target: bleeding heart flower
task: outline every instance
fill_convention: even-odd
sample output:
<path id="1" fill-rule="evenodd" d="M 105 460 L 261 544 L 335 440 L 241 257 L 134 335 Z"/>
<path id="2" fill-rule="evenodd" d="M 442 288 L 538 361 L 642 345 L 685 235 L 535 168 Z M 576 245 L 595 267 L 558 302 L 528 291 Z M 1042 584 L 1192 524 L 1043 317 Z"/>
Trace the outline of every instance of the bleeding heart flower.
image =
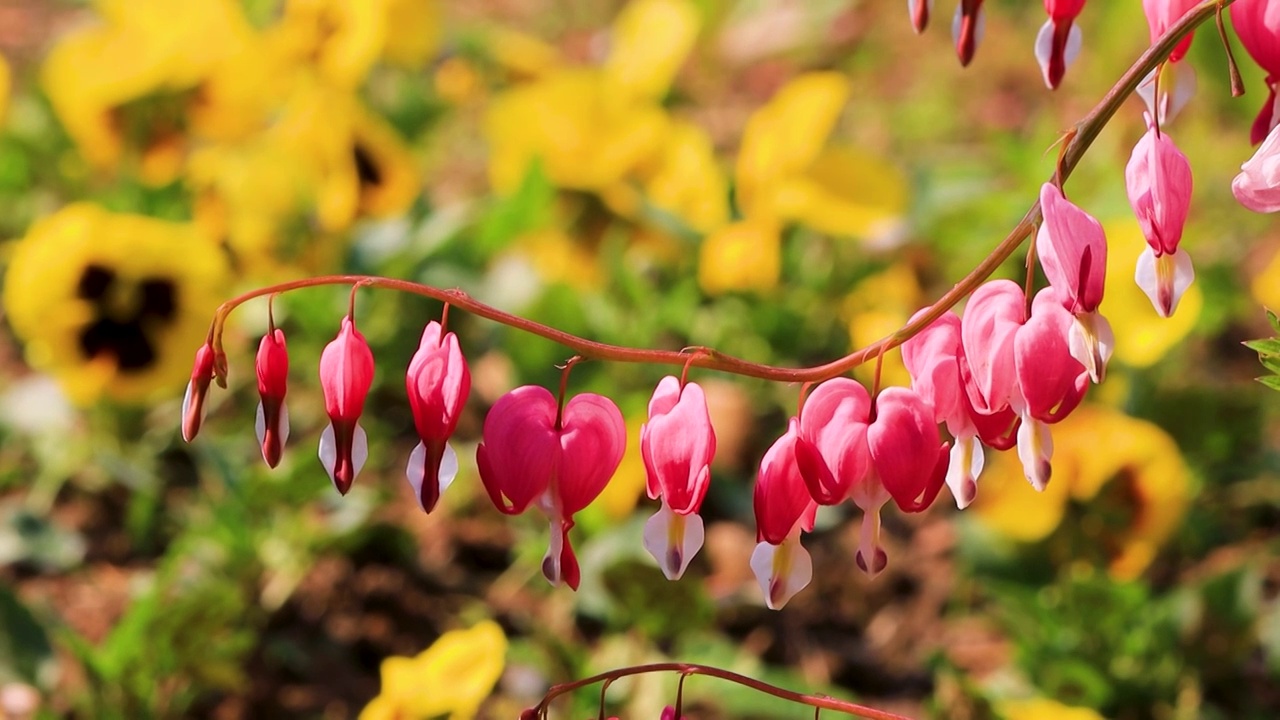
<path id="1" fill-rule="evenodd" d="M 1252 211 L 1263 213 L 1271 213 L 1280 211 L 1280 125 L 1269 134 L 1253 156 L 1241 166 L 1241 171 L 1232 182 L 1232 191 L 1239 202 Z"/>
<path id="2" fill-rule="evenodd" d="M 799 419 L 792 418 L 784 435 L 775 442 L 762 458 L 753 497 L 757 528 L 758 543 L 751 557 L 750 564 L 764 594 L 766 605 L 771 609 L 779 609 L 812 580 L 812 560 L 799 541 L 800 532 L 812 530 L 817 506 L 809 495 L 796 462 L 795 449 L 799 434 Z"/>
<path id="3" fill-rule="evenodd" d="M 588 506 L 603 490 L 621 462 L 626 446 L 625 425 L 620 411 L 610 399 L 589 392 L 573 397 L 560 412 L 556 399 L 544 387 L 522 386 L 499 398 L 485 419 L 482 441 L 477 449 L 477 462 L 481 479 L 497 510 L 507 514 L 520 514 L 534 502 L 551 523 L 551 542 L 542 565 L 543 574 L 553 585 L 563 583 L 577 590 L 581 572 L 567 534 L 574 525 L 573 515 Z"/>
<path id="4" fill-rule="evenodd" d="M 322 433 L 319 448 L 319 457 L 338 491 L 345 496 L 367 459 L 367 435 L 358 422 L 373 380 L 374 364 L 372 353 L 364 337 L 355 327 L 352 315 L 343 318 L 339 335 L 324 348 L 320 362 L 320 382 L 330 423 Z"/>
<path id="5" fill-rule="evenodd" d="M 973 406 L 979 413 L 993 415 L 1009 407 L 1016 385 L 1014 347 L 1014 337 L 1026 319 L 1025 297 L 1020 286 L 1009 280 L 999 279 L 982 284 L 971 296 L 965 308 L 961 324 L 962 349 L 971 373 L 971 382 L 966 383 Z"/>
<path id="6" fill-rule="evenodd" d="M 934 0 L 908 0 L 908 10 L 913 27 L 917 34 L 922 33 L 926 29 L 934 4 Z"/>
<path id="7" fill-rule="evenodd" d="M 846 499 L 852 488 L 866 476 L 870 466 L 870 457 L 866 442 L 866 434 L 871 404 L 870 397 L 863 385 L 849 378 L 834 378 L 818 385 L 806 399 L 799 417 L 798 434 L 794 451 L 797 465 L 811 498 L 820 505 L 835 505 Z"/>
<path id="8" fill-rule="evenodd" d="M 419 348 L 411 360 L 406 376 L 406 387 L 417 434 L 421 440 L 409 457 L 406 476 L 424 511 L 431 512 L 440 496 L 456 476 L 458 469 L 457 455 L 447 441 L 453 434 L 468 396 L 471 382 L 469 370 L 455 334 L 443 332 L 441 324 L 432 320 L 424 329 Z"/>
<path id="9" fill-rule="evenodd" d="M 967 66 L 972 60 L 985 29 L 985 18 L 981 12 L 982 0 L 960 0 L 953 19 L 952 34 L 958 57 L 962 66 Z"/>
<path id="10" fill-rule="evenodd" d="M 258 406 L 255 429 L 265 462 L 274 469 L 281 460 L 283 449 L 289 435 L 289 423 L 287 407 L 284 403 L 286 393 L 289 362 L 284 333 L 274 326 L 261 340 L 255 365 L 260 402 Z"/>
<path id="11" fill-rule="evenodd" d="M 205 403 L 210 385 L 214 378 L 215 352 L 211 343 L 206 343 L 197 350 L 190 379 L 186 389 L 181 410 L 181 430 L 184 441 L 191 442 L 197 434 L 203 421 L 205 412 Z"/>
<path id="12" fill-rule="evenodd" d="M 1156 311 L 1163 317 L 1172 316 L 1183 294 L 1194 280 L 1194 270 L 1189 256 L 1179 248 L 1191 198 L 1192 178 L 1189 162 L 1168 136 L 1152 125 L 1136 146 L 1126 167 L 1126 184 L 1129 198 L 1149 246 L 1139 258 L 1135 279 L 1151 300 Z"/>
<path id="13" fill-rule="evenodd" d="M 898 506 L 906 513 L 921 512 L 930 506 L 943 484 L 949 460 L 949 445 L 941 442 L 932 407 L 913 390 L 891 386 L 880 393 L 875 402 L 875 418 L 868 428 L 867 441 L 875 474 Z"/>
<path id="14" fill-rule="evenodd" d="M 1074 21 L 1083 9 L 1085 0 L 1045 0 L 1044 5 L 1049 18 L 1039 31 L 1035 44 L 1035 54 L 1041 68 L 1046 85 L 1051 89 L 1055 89 L 1059 86 L 1067 68 L 1079 54 L 1082 43 L 1082 33 Z"/>
<path id="15" fill-rule="evenodd" d="M 666 376 L 659 383 L 649 403 L 648 422 L 641 428 L 641 451 L 647 475 L 647 488 L 650 498 L 661 498 L 662 508 L 646 522 L 643 543 L 669 580 L 679 579 L 704 541 L 704 527 L 698 511 L 707 491 L 710 478 L 710 464 L 716 451 L 716 441 L 704 392 L 697 383 L 682 384 L 675 376 Z"/>
<path id="16" fill-rule="evenodd" d="M 1280 4 L 1270 0 L 1238 0 L 1230 8 L 1232 23 L 1242 44 L 1257 63 L 1267 74 L 1265 79 L 1268 95 L 1252 127 L 1251 142 L 1257 144 L 1263 141 L 1280 122 L 1280 99 L 1277 95 L 1277 85 L 1280 81 Z"/>
<path id="17" fill-rule="evenodd" d="M 1072 355 L 1086 367 L 1093 382 L 1100 382 L 1114 346 L 1114 337 L 1109 322 L 1097 312 L 1103 297 L 1107 251 L 1106 238 L 1101 223 L 1067 200 L 1057 186 L 1047 183 L 1042 186 L 1040 201 L 1044 219 L 1036 239 L 1036 250 L 1047 278 L 1075 320 L 1069 337 Z"/>

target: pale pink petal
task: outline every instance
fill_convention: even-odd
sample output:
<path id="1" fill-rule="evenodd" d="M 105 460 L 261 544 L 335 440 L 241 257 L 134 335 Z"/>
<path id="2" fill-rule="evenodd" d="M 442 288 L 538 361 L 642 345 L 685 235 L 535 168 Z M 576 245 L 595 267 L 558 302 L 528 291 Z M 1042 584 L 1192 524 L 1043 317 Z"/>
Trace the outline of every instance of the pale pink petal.
<path id="1" fill-rule="evenodd" d="M 644 546 L 651 556 L 657 561 L 665 576 L 670 580 L 678 580 L 684 573 L 693 557 L 703 545 L 705 535 L 703 522 L 700 516 L 696 514 L 678 515 L 664 502 L 661 508 L 645 524 L 643 539 Z"/>
<path id="2" fill-rule="evenodd" d="M 1272 130 L 1252 157 L 1241 166 L 1241 171 L 1232 181 L 1232 191 L 1239 202 L 1250 210 L 1261 213 L 1271 213 L 1280 211 L 1280 126 Z"/>
<path id="3" fill-rule="evenodd" d="M 1157 258 L 1149 246 L 1139 255 L 1135 273 L 1135 281 L 1149 298 L 1158 314 L 1164 317 L 1171 317 L 1176 310 L 1181 298 L 1194 280 L 1194 270 L 1191 259 L 1185 250 L 1180 249 L 1172 255 L 1166 254 Z"/>
<path id="4" fill-rule="evenodd" d="M 1043 491 L 1051 477 L 1051 460 L 1053 452 L 1053 440 L 1048 425 L 1024 414 L 1022 424 L 1018 432 L 1018 454 L 1023 466 L 1026 478 L 1037 491 Z"/>
<path id="5" fill-rule="evenodd" d="M 427 449 L 423 443 L 419 442 L 411 453 L 406 469 L 406 477 L 409 484 L 414 491 L 415 497 L 422 498 L 427 464 Z M 434 497 L 438 498 L 446 490 L 456 477 L 459 469 L 459 464 L 456 452 L 450 445 L 445 444 L 438 470 L 438 474 L 434 480 L 436 490 Z"/>
<path id="6" fill-rule="evenodd" d="M 1011 281 L 1002 279 L 988 282 L 979 287 L 970 298 L 965 309 L 961 325 L 962 347 L 971 376 L 973 392 L 968 395 L 977 412 L 988 414 L 999 412 L 1008 406 L 1016 385 L 1015 364 L 1013 340 L 1018 329 L 1026 320 L 1025 299 L 1021 287 Z"/>
<path id="7" fill-rule="evenodd" d="M 1070 354 L 1085 367 L 1092 382 L 1097 383 L 1101 382 L 1105 375 L 1105 368 L 1114 350 L 1114 335 L 1109 321 L 1098 312 L 1077 315 L 1069 333 Z"/>
<path id="8" fill-rule="evenodd" d="M 859 546 L 855 554 L 855 564 L 869 577 L 876 577 L 887 565 L 887 554 L 880 542 L 881 525 L 880 506 L 864 511 L 860 531 Z"/>
<path id="9" fill-rule="evenodd" d="M 750 564 L 763 593 L 767 607 L 778 611 L 798 592 L 812 581 L 812 561 L 809 554 L 800 543 L 798 534 L 793 534 L 777 545 L 761 541 L 753 551 Z"/>
<path id="10" fill-rule="evenodd" d="M 716 443 L 704 390 L 696 383 L 687 383 L 682 391 L 675 377 L 668 376 L 660 383 L 650 403 L 649 420 L 641 429 L 641 448 L 651 498 L 661 496 L 677 513 L 686 514 L 697 511 L 705 496 L 710 479 L 709 466 L 714 456 Z M 671 392 L 674 388 L 674 401 Z"/>
<path id="11" fill-rule="evenodd" d="M 1058 187 L 1050 183 L 1044 183 L 1040 194 L 1043 222 L 1037 236 L 1036 251 L 1048 280 L 1066 300 L 1067 309 L 1073 313 L 1094 312 L 1103 299 L 1107 250 L 1105 233 L 1100 223 L 1090 215 L 1066 199 Z"/>
<path id="12" fill-rule="evenodd" d="M 1079 27 L 1069 20 L 1058 23 L 1051 18 L 1040 28 L 1035 43 L 1034 52 L 1042 71 L 1042 76 L 1047 87 L 1054 90 L 1060 84 L 1066 70 L 1079 55 L 1082 45 L 1082 33 Z"/>
<path id="13" fill-rule="evenodd" d="M 984 466 L 984 453 L 982 444 L 976 436 L 956 437 L 951 448 L 947 475 L 945 481 L 955 499 L 958 509 L 965 509 L 976 497 L 977 486 L 976 482 Z"/>

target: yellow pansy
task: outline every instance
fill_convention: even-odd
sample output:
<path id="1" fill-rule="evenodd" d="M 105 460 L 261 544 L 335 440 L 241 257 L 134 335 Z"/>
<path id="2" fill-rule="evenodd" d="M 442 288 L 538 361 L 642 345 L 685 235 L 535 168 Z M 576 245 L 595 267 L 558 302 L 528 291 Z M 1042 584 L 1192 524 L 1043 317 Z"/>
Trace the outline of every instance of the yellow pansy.
<path id="1" fill-rule="evenodd" d="M 766 220 L 749 218 L 720 227 L 707 236 L 700 247 L 698 273 L 699 285 L 709 294 L 743 290 L 754 291 L 767 291 L 776 286 L 781 270 L 781 243 L 780 230 L 776 224 Z"/>
<path id="2" fill-rule="evenodd" d="M 1105 720 L 1102 715 L 1090 708 L 1085 707 L 1069 706 L 1047 698 L 1022 699 L 996 702 L 996 713 L 1007 720 Z"/>
<path id="3" fill-rule="evenodd" d="M 766 105 L 752 115 L 745 129 L 735 171 L 738 204 L 744 215 L 770 215 L 785 223 L 793 222 L 830 234 L 879 239 L 896 236 L 907 201 L 907 182 L 895 166 L 863 152 L 844 146 L 827 147 L 827 142 L 850 95 L 848 79 L 834 71 L 802 74 L 783 86 Z"/>
<path id="4" fill-rule="evenodd" d="M 637 0 L 624 9 L 614 27 L 613 50 L 602 68 L 573 68 L 548 72 L 530 83 L 510 89 L 495 98 L 486 115 L 485 133 L 490 146 L 490 180 L 497 192 L 508 193 L 516 189 L 534 162 L 540 162 L 549 179 L 559 187 L 603 193 L 622 181 L 660 151 L 671 122 L 658 102 L 688 53 L 698 29 L 698 15 L 687 0 Z"/>
<path id="5" fill-rule="evenodd" d="M 1033 542 L 1046 538 L 1061 522 L 1069 499 L 1087 503 L 1097 498 L 1104 487 L 1111 487 L 1122 500 L 1131 519 L 1123 529 L 1101 528 L 1112 576 L 1124 579 L 1137 577 L 1150 563 L 1183 516 L 1191 493 L 1189 472 L 1175 442 L 1158 426 L 1103 406 L 1084 405 L 1052 429 L 1054 448 L 1051 480 L 1043 493 L 1037 493 L 1026 481 L 1017 455 L 1011 452 L 991 454 L 979 482 L 979 492 L 973 508 L 979 521 L 999 534 L 1016 541 Z"/>
<path id="6" fill-rule="evenodd" d="M 843 311 L 847 318 L 851 343 L 854 348 L 860 348 L 896 332 L 922 304 L 923 293 L 915 272 L 908 264 L 900 262 L 862 279 L 845 299 Z M 902 361 L 900 349 L 896 348 L 884 354 L 881 364 L 881 386 L 909 386 L 912 380 Z M 857 378 L 866 383 L 873 382 L 878 360 L 872 359 L 855 369 Z"/>
<path id="7" fill-rule="evenodd" d="M 441 635 L 431 646 L 414 658 L 392 657 L 383 661 L 381 668 L 382 691 L 361 711 L 360 720 L 421 720 L 446 715 L 452 720 L 470 720 L 475 717 L 481 704 L 492 691 L 503 670 L 508 641 L 499 624 L 485 620 L 466 630 L 454 630 Z"/>
<path id="8" fill-rule="evenodd" d="M 61 39 L 50 52 L 41 70 L 42 83 L 57 114 L 86 159 L 98 167 L 110 167 L 123 159 L 126 147 L 145 157 L 150 151 L 171 155 L 186 129 L 188 106 L 196 100 L 209 104 L 214 98 L 200 96 L 199 87 L 222 62 L 242 51 L 252 32 L 238 5 L 230 0 L 192 0 L 175 6 L 163 0 L 102 0 L 97 5 L 106 22 L 74 31 Z M 152 162 L 150 181 L 163 182 L 173 179 L 157 172 L 171 169 L 172 161 Z"/>
<path id="9" fill-rule="evenodd" d="M 139 401 L 180 389 L 189 372 L 192 353 L 203 342 L 214 309 L 226 293 L 228 278 L 223 253 L 195 224 L 167 222 L 137 215 L 112 213 L 92 204 L 73 204 L 34 224 L 14 248 L 4 283 L 3 302 L 13 329 L 24 342 L 29 364 L 56 377 L 72 401 L 83 404 L 105 397 L 120 401 Z"/>
<path id="10" fill-rule="evenodd" d="M 1155 311 L 1149 299 L 1133 279 L 1138 257 L 1146 245 L 1140 227 L 1132 218 L 1107 222 L 1105 228 L 1108 239 L 1106 289 L 1100 312 L 1110 321 L 1115 339 L 1114 358 L 1126 365 L 1139 368 L 1149 367 L 1159 360 L 1191 331 L 1203 307 L 1203 295 L 1198 284 L 1193 284 L 1184 295 L 1175 314 L 1169 318 L 1162 318 Z"/>

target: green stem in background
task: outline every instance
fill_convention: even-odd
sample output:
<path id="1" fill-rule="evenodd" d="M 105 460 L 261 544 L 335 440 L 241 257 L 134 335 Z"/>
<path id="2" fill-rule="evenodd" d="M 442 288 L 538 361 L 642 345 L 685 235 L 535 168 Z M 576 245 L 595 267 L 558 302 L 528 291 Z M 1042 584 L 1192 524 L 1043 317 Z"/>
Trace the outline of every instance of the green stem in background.
<path id="1" fill-rule="evenodd" d="M 786 690 L 744 675 L 714 667 L 687 663 L 654 663 L 617 669 L 582 679 L 552 686 L 538 705 L 522 714 L 521 718 L 545 720 L 548 716 L 551 703 L 560 696 L 597 683 L 610 683 L 624 677 L 651 673 L 672 672 L 680 674 L 681 690 L 684 681 L 688 676 L 702 675 L 738 684 L 756 691 L 819 710 L 829 710 L 872 720 L 910 720 L 904 716 L 823 695 L 812 695 Z"/>
<path id="2" fill-rule="evenodd" d="M 222 304 L 216 311 L 209 335 L 217 356 L 222 358 L 222 335 L 226 316 L 241 303 L 262 296 L 322 285 L 352 285 L 395 290 L 432 298 L 485 318 L 561 344 L 584 359 L 698 367 L 744 376 L 779 382 L 817 383 L 843 374 L 872 358 L 878 357 L 913 337 L 974 291 L 1034 233 L 1043 216 L 1038 201 L 1033 203 L 1021 220 L 981 263 L 918 317 L 890 335 L 829 363 L 803 368 L 785 368 L 748 361 L 706 347 L 674 351 L 634 348 L 595 342 L 487 305 L 456 289 L 443 289 L 403 280 L 359 275 L 333 275 L 296 280 L 250 291 Z M 1051 180 L 1060 185 L 1066 181 L 1104 127 L 1146 76 L 1164 62 L 1179 42 L 1208 19 L 1216 16 L 1235 0 L 1205 0 L 1190 10 L 1129 67 L 1096 106 L 1066 134 L 1058 166 Z M 226 364 L 217 362 L 214 370 L 220 385 L 225 385 Z"/>

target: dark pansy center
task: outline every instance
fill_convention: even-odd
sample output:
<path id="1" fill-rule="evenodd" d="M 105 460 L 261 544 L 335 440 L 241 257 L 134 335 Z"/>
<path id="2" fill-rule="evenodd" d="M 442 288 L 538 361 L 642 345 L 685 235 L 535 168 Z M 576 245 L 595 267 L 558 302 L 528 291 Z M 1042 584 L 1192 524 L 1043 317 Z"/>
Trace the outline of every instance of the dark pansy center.
<path id="1" fill-rule="evenodd" d="M 151 335 L 162 326 L 172 321 L 176 315 L 175 285 L 171 279 L 151 277 L 136 283 L 120 280 L 114 271 L 101 265 L 91 264 L 85 268 L 77 284 L 77 296 L 92 305 L 94 317 L 81 331 L 78 339 L 82 354 L 89 360 L 105 354 L 115 358 L 118 366 L 123 372 L 140 372 L 152 366 L 156 359 L 156 347 Z"/>
<path id="2" fill-rule="evenodd" d="M 382 173 L 371 153 L 361 143 L 356 143 L 353 147 L 353 155 L 360 187 L 378 187 L 383 181 Z"/>

